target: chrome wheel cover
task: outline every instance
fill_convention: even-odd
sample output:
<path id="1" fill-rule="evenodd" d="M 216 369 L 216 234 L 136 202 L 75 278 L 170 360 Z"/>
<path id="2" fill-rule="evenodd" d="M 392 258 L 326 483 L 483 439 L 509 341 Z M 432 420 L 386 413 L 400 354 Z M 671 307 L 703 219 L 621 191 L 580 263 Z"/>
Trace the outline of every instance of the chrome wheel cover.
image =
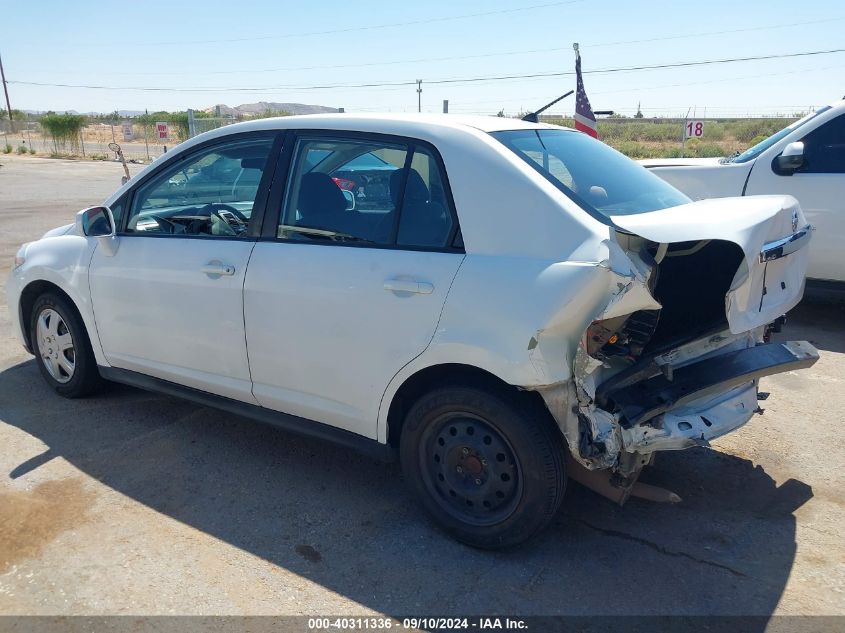
<path id="1" fill-rule="evenodd" d="M 51 377 L 60 383 L 67 383 L 72 379 L 75 369 L 75 348 L 73 339 L 63 317 L 58 312 L 51 308 L 46 308 L 39 313 L 36 324 L 36 344 L 41 361 Z"/>

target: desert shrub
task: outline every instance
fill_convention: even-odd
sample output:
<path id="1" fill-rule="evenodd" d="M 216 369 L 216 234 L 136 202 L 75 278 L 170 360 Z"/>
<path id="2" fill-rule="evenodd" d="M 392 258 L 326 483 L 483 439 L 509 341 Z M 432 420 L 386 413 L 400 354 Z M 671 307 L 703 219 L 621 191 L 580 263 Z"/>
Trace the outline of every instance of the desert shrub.
<path id="1" fill-rule="evenodd" d="M 16 148 L 16 152 L 19 156 L 20 155 L 26 154 L 28 151 L 27 147 L 24 145 L 20 145 Z"/>
<path id="2" fill-rule="evenodd" d="M 80 115 L 64 114 L 47 114 L 42 117 L 40 121 L 42 128 L 46 130 L 49 135 L 53 140 L 54 153 L 59 153 L 64 152 L 69 145 L 72 152 L 78 151 L 79 147 L 80 132 L 86 121 L 85 117 Z"/>
<path id="3" fill-rule="evenodd" d="M 762 136 L 767 137 L 780 130 L 792 122 L 792 119 L 771 118 L 773 119 L 739 120 L 725 123 L 726 128 L 740 143 L 748 143 L 757 136 Z"/>
<path id="4" fill-rule="evenodd" d="M 108 160 L 108 156 L 104 154 L 100 153 L 94 153 L 90 155 L 91 160 L 100 161 L 104 161 Z"/>
<path id="5" fill-rule="evenodd" d="M 617 121 L 603 120 L 598 122 L 597 126 L 599 137 L 603 140 L 609 142 L 613 142 L 626 140 L 625 132 L 626 124 Z"/>
<path id="6" fill-rule="evenodd" d="M 276 111 L 268 109 L 262 112 L 250 114 L 248 117 L 250 119 L 259 119 L 291 116 L 291 113 L 287 111 Z"/>
<path id="7" fill-rule="evenodd" d="M 631 141 L 622 141 L 612 146 L 616 149 L 630 158 L 634 159 L 651 158 L 655 158 L 663 156 L 665 151 L 658 147 L 649 146 L 642 143 Z"/>
<path id="8" fill-rule="evenodd" d="M 550 120 L 545 122 L 550 124 L 555 125 L 573 128 L 574 126 L 574 118 L 561 118 L 557 119 Z"/>
<path id="9" fill-rule="evenodd" d="M 7 143 L 3 148 L 3 152 L 4 154 L 8 154 L 12 152 L 13 148 L 12 149 L 12 145 Z"/>
<path id="10" fill-rule="evenodd" d="M 704 137 L 709 140 L 718 141 L 724 140 L 726 133 L 724 127 L 721 123 L 713 121 L 706 121 L 704 125 Z"/>
<path id="11" fill-rule="evenodd" d="M 749 142 L 749 146 L 752 146 L 757 144 L 763 141 L 768 137 L 762 134 L 755 137 Z"/>
<path id="12" fill-rule="evenodd" d="M 721 157 L 725 156 L 725 152 L 719 145 L 712 143 L 701 143 L 696 149 L 696 157 Z"/>
<path id="13" fill-rule="evenodd" d="M 36 150 L 34 148 L 30 147 L 28 151 L 32 155 L 36 154 Z"/>

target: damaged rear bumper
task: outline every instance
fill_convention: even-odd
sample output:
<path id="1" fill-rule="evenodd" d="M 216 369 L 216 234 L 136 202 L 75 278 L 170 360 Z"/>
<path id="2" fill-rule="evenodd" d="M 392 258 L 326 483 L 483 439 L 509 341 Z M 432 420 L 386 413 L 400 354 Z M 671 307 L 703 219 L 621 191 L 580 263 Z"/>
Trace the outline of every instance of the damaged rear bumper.
<path id="1" fill-rule="evenodd" d="M 818 360 L 818 353 L 813 346 L 805 341 L 792 341 L 784 343 L 771 343 L 731 351 L 684 366 L 671 372 L 664 372 L 643 381 L 602 393 L 599 398 L 621 412 L 624 426 L 633 427 L 657 417 L 692 401 L 704 398 L 715 393 L 724 393 L 735 387 L 764 376 L 810 367 Z"/>
<path id="2" fill-rule="evenodd" d="M 573 407 L 574 389 L 572 383 L 539 389 L 567 440 L 574 461 L 589 470 L 611 469 L 623 478 L 632 480 L 655 451 L 684 449 L 694 446 L 707 446 L 710 441 L 736 429 L 746 423 L 757 410 L 757 384 L 761 377 L 812 366 L 818 359 L 818 351 L 805 340 L 744 346 L 747 341 L 735 340 L 701 359 L 683 362 L 677 367 L 650 359 L 637 382 L 611 380 L 597 388 L 595 401 L 588 404 L 582 402 Z"/>

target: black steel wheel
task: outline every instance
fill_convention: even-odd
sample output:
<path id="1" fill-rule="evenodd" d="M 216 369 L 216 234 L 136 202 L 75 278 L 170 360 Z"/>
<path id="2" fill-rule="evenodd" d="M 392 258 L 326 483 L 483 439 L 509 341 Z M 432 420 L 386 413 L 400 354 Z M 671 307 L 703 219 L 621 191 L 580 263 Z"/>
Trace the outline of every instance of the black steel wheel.
<path id="1" fill-rule="evenodd" d="M 420 451 L 418 458 L 421 463 L 420 473 L 429 491 L 439 502 L 444 511 L 465 523 L 480 526 L 493 525 L 505 519 L 514 511 L 522 492 L 522 479 L 519 463 L 509 442 L 496 428 L 480 417 L 466 412 L 455 412 L 442 415 L 427 427 L 419 447 Z"/>
<path id="2" fill-rule="evenodd" d="M 516 394 L 475 387 L 442 387 L 422 396 L 410 410 L 404 424 L 400 444 L 400 453 L 406 481 L 423 505 L 442 528 L 465 543 L 482 548 L 502 548 L 526 540 L 546 526 L 558 510 L 565 488 L 564 447 L 559 431 L 547 412 L 533 401 Z"/>

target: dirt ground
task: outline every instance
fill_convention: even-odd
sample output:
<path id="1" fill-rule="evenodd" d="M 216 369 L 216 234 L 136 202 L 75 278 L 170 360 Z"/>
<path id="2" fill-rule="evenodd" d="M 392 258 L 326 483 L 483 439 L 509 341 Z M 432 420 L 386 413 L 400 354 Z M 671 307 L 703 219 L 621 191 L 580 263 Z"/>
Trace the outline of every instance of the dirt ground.
<path id="1" fill-rule="evenodd" d="M 558 520 L 540 538 L 514 551 L 491 553 L 469 549 L 445 537 L 419 512 L 404 489 L 397 465 L 382 465 L 333 446 L 301 438 L 187 402 L 119 386 L 89 400 L 65 401 L 47 389 L 33 362 L 10 333 L 7 306 L 0 307 L 0 614 L 454 614 L 836 614 L 845 615 L 845 452 L 841 433 L 845 420 L 845 310 L 842 306 L 804 303 L 793 312 L 781 338 L 808 339 L 821 350 L 821 360 L 810 369 L 763 379 L 765 413 L 712 447 L 662 455 L 643 479 L 675 490 L 684 500 L 678 505 L 658 505 L 636 499 L 621 508 L 572 483 Z M 122 169 L 116 164 L 2 157 L 0 171 L 0 275 L 4 283 L 17 245 L 71 220 L 76 209 L 102 201 L 119 182 Z"/>

